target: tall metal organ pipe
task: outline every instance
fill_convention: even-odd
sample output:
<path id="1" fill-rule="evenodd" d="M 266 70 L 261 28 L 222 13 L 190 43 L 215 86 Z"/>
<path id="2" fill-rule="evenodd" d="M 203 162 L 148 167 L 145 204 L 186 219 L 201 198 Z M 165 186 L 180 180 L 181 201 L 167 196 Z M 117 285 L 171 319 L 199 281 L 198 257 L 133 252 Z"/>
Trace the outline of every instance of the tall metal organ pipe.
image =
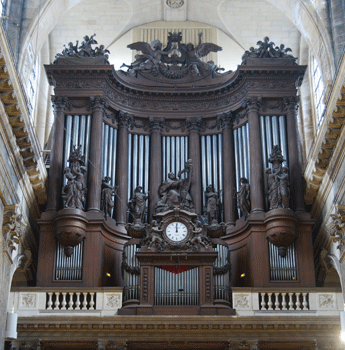
<path id="1" fill-rule="evenodd" d="M 222 205 L 223 201 L 223 148 L 222 144 L 223 140 L 223 134 L 213 135 L 201 136 L 201 161 L 202 179 L 203 201 L 204 215 L 206 208 L 206 198 L 204 194 L 208 185 L 213 185 L 213 192 L 219 193 L 219 198 Z M 220 220 L 223 221 L 223 214 L 222 212 Z"/>
<path id="2" fill-rule="evenodd" d="M 149 167 L 150 145 L 150 136 L 146 135 L 140 135 L 128 133 L 128 138 L 128 188 L 127 203 L 128 203 L 133 194 L 134 191 L 137 186 L 143 186 L 143 193 L 148 193 L 149 189 Z M 132 221 L 133 218 L 130 217 L 130 213 L 128 211 L 127 221 Z M 147 221 L 147 213 L 145 213 L 145 221 Z M 148 200 L 145 206 L 148 207 Z"/>
<path id="3" fill-rule="evenodd" d="M 240 179 L 243 177 L 250 181 L 250 177 L 249 154 L 249 134 L 248 123 L 238 128 L 233 130 L 234 138 L 235 165 L 236 181 L 236 191 L 239 191 L 240 185 Z M 240 210 L 237 211 L 240 218 L 241 216 Z"/>

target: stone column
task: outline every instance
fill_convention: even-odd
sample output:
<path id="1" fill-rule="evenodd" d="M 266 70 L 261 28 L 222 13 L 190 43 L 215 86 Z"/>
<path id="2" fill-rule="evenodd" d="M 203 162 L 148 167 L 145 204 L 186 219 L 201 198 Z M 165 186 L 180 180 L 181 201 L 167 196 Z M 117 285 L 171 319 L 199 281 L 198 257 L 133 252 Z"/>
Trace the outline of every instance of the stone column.
<path id="1" fill-rule="evenodd" d="M 117 138 L 118 136 L 117 151 L 116 176 L 116 184 L 120 187 L 118 187 L 115 206 L 116 214 L 116 220 L 118 225 L 125 225 L 127 220 L 127 212 L 128 190 L 128 129 L 129 115 L 123 112 L 120 112 L 117 118 L 118 122 L 118 131 Z"/>
<path id="2" fill-rule="evenodd" d="M 233 125 L 232 113 L 229 112 L 218 117 L 218 121 L 222 127 L 223 141 L 223 182 L 224 186 L 223 191 L 224 196 L 223 200 L 224 212 L 224 222 L 231 226 L 235 225 L 235 214 L 237 206 L 236 203 L 236 199 L 233 192 L 236 187 L 235 161 L 234 152 Z"/>
<path id="3" fill-rule="evenodd" d="M 190 193 L 192 198 L 196 213 L 200 215 L 202 214 L 202 187 L 201 168 L 200 161 L 201 163 L 200 146 L 200 138 L 199 131 L 203 124 L 202 118 L 188 118 L 186 121 L 189 133 L 189 159 L 192 159 L 193 169 L 193 175 L 191 181 Z"/>
<path id="4" fill-rule="evenodd" d="M 152 216 L 155 212 L 155 207 L 159 198 L 159 188 L 162 182 L 162 148 L 161 131 L 163 126 L 164 120 L 163 118 L 154 117 L 149 117 L 149 124 L 151 133 L 150 138 L 150 182 L 149 205 L 149 223 L 152 219 Z"/>
<path id="5" fill-rule="evenodd" d="M 102 130 L 104 113 L 107 103 L 101 96 L 90 97 L 92 109 L 92 120 L 91 137 L 89 158 L 88 175 L 88 211 L 100 211 L 101 199 L 102 173 Z"/>
<path id="6" fill-rule="evenodd" d="M 251 203 L 251 212 L 259 212 L 264 211 L 264 184 L 263 173 L 262 154 L 260 130 L 259 113 L 259 108 L 261 104 L 261 99 L 256 97 L 250 97 L 245 100 L 244 106 L 248 108 L 247 109 L 249 133 L 250 155 L 250 181 Z"/>
<path id="7" fill-rule="evenodd" d="M 61 192 L 63 180 L 63 161 L 64 139 L 64 133 L 65 111 L 66 106 L 68 102 L 68 98 L 59 96 L 52 96 L 51 99 L 53 104 L 55 120 L 54 121 L 52 141 L 51 154 L 51 161 L 49 175 L 48 193 L 47 202 L 47 207 L 46 211 L 56 211 L 62 208 L 62 199 Z"/>
<path id="8" fill-rule="evenodd" d="M 305 211 L 304 203 L 304 199 L 303 182 L 300 152 L 298 137 L 297 124 L 296 118 L 299 102 L 299 97 L 293 97 L 291 98 L 284 98 L 284 102 L 287 108 L 287 129 L 288 149 L 289 171 L 290 180 L 291 196 L 294 211 Z"/>

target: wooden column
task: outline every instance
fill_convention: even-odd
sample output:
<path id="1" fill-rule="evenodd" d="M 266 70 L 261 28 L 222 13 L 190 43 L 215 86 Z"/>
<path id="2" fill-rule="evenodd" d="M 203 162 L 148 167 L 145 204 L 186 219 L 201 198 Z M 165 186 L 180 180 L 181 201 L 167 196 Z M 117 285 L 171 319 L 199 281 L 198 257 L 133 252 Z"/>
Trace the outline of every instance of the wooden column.
<path id="1" fill-rule="evenodd" d="M 201 216 L 202 212 L 202 188 L 201 167 L 200 142 L 200 138 L 199 131 L 202 124 L 202 118 L 189 118 L 186 120 L 189 133 L 189 159 L 192 159 L 193 169 L 193 175 L 191 180 L 191 184 L 190 193 L 192 198 L 196 213 Z"/>
<path id="2" fill-rule="evenodd" d="M 233 125 L 232 114 L 229 112 L 218 117 L 218 121 L 223 129 L 223 182 L 224 186 L 223 191 L 224 196 L 223 200 L 224 204 L 224 222 L 231 226 L 235 225 L 235 215 L 237 206 L 236 203 L 236 199 L 233 192 L 236 187 L 235 161 L 234 152 Z"/>
<path id="3" fill-rule="evenodd" d="M 46 211 L 56 211 L 62 208 L 62 200 L 61 191 L 63 180 L 63 161 L 64 139 L 64 132 L 65 110 L 68 101 L 68 97 L 52 96 L 51 99 L 53 104 L 55 120 L 54 121 L 52 142 L 51 155 L 51 162 L 49 174 L 48 194 L 47 201 L 47 207 Z"/>
<path id="4" fill-rule="evenodd" d="M 256 97 L 251 97 L 246 99 L 245 104 L 247 108 L 248 116 L 249 137 L 250 151 L 250 181 L 251 203 L 251 212 L 257 212 L 264 211 L 264 186 L 262 157 L 262 153 L 260 131 L 259 112 L 259 108 L 261 100 Z"/>
<path id="5" fill-rule="evenodd" d="M 161 132 L 164 122 L 164 118 L 157 118 L 149 117 L 149 124 L 151 132 L 150 139 L 150 182 L 149 205 L 149 223 L 152 219 L 152 217 L 155 213 L 155 207 L 159 199 L 159 188 L 162 182 L 162 149 Z"/>
<path id="6" fill-rule="evenodd" d="M 119 186 L 117 192 L 115 210 L 116 208 L 116 220 L 118 225 L 125 225 L 127 220 L 127 212 L 128 190 L 128 127 L 128 123 L 129 117 L 126 113 L 120 112 L 117 118 L 118 122 L 118 136 L 117 153 L 116 176 L 116 184 Z"/>
<path id="7" fill-rule="evenodd" d="M 298 108 L 299 102 L 299 98 L 297 97 L 290 98 L 284 99 L 287 109 L 287 130 L 288 148 L 289 170 L 290 181 L 291 191 L 291 196 L 293 209 L 297 211 L 305 211 L 302 171 L 301 163 L 300 150 L 298 139 L 297 123 L 296 116 Z"/>
<path id="8" fill-rule="evenodd" d="M 105 100 L 98 96 L 90 98 L 92 107 L 92 121 L 91 136 L 90 151 L 88 171 L 88 211 L 100 211 L 101 199 L 102 171 L 102 130 L 104 111 L 107 104 Z"/>

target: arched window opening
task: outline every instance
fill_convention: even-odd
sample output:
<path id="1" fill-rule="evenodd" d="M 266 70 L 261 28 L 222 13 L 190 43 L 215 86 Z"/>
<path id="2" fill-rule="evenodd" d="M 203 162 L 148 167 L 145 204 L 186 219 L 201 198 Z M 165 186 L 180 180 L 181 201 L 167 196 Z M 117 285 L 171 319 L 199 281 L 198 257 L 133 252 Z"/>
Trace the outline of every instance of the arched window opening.
<path id="1" fill-rule="evenodd" d="M 34 114 L 36 103 L 36 96 L 37 86 L 38 76 L 39 58 L 38 56 L 35 62 L 31 71 L 28 83 L 27 88 L 28 109 L 30 118 L 33 122 L 35 113 Z"/>
<path id="2" fill-rule="evenodd" d="M 313 82 L 314 98 L 317 124 L 317 128 L 319 128 L 323 120 L 326 105 L 325 104 L 323 100 L 324 98 L 324 84 L 322 79 L 321 72 L 320 68 L 315 57 L 313 57 L 312 64 L 312 74 Z"/>

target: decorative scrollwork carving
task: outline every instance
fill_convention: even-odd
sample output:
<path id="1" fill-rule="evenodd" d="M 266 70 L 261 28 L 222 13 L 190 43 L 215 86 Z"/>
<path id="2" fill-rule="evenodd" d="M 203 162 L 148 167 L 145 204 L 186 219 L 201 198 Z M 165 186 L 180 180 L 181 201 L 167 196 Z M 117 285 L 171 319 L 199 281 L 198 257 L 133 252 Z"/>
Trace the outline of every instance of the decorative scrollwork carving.
<path id="1" fill-rule="evenodd" d="M 14 204 L 5 207 L 3 219 L 3 224 L 4 246 L 4 250 L 8 252 L 9 256 L 11 256 L 12 252 L 17 249 L 24 230 L 26 226 L 26 223 L 24 223 L 22 214 L 19 213 L 19 204 Z"/>
<path id="2" fill-rule="evenodd" d="M 336 212 L 337 213 L 329 215 L 331 216 L 331 220 L 327 227 L 329 235 L 332 237 L 332 241 L 337 244 L 337 249 L 342 249 L 345 243 L 345 205 L 336 204 Z"/>

